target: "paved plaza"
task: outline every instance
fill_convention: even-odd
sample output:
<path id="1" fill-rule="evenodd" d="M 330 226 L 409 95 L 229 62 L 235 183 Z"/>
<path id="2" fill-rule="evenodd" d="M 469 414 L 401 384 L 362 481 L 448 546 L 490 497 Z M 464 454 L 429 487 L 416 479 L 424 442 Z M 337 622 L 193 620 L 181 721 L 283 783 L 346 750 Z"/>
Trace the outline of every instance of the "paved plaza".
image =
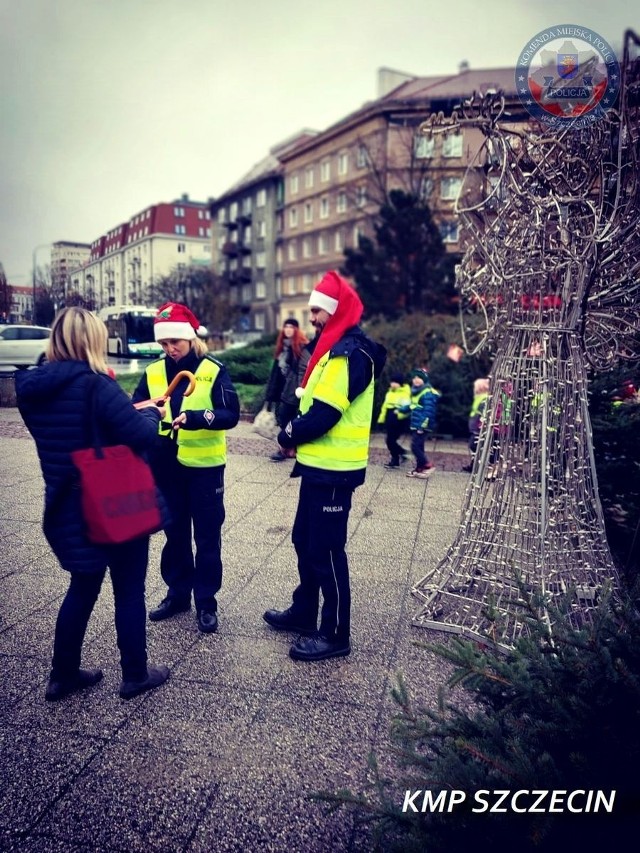
<path id="1" fill-rule="evenodd" d="M 198 633 L 193 610 L 161 623 L 148 623 L 149 662 L 170 665 L 172 678 L 162 688 L 125 703 L 118 696 L 120 673 L 113 621 L 113 599 L 107 579 L 88 629 L 83 665 L 103 668 L 105 678 L 95 687 L 59 703 L 44 703 L 55 620 L 68 580 L 51 553 L 41 531 L 43 485 L 34 445 L 15 409 L 0 409 L 0 537 L 3 545 L 0 566 L 0 850 L 27 853 L 241 852 L 362 853 L 371 849 L 370 838 L 347 809 L 327 815 L 326 806 L 309 797 L 314 791 L 347 788 L 362 792 L 367 782 L 367 756 L 374 749 L 383 767 L 391 765 L 388 732 L 394 705 L 389 693 L 396 671 L 401 670 L 413 694 L 435 704 L 443 663 L 413 642 L 434 637 L 409 624 L 418 605 L 409 590 L 445 553 L 455 533 L 468 476 L 459 471 L 468 460 L 464 444 L 439 443 L 431 457 L 440 470 L 428 481 L 410 479 L 381 465 L 388 458 L 381 435 L 375 435 L 366 484 L 356 491 L 350 522 L 349 552 L 353 605 L 352 655 L 346 658 L 310 664 L 294 662 L 287 655 L 293 636 L 270 631 L 260 616 L 267 607 L 287 607 L 296 576 L 294 550 L 289 540 L 300 481 L 290 479 L 291 462 L 273 464 L 268 458 L 274 447 L 243 423 L 230 433 L 226 485 L 227 518 L 223 533 L 224 584 L 219 599 L 220 629 L 214 636 Z M 162 534 L 153 536 L 147 584 L 147 607 L 157 604 L 165 591 L 158 568 Z"/>

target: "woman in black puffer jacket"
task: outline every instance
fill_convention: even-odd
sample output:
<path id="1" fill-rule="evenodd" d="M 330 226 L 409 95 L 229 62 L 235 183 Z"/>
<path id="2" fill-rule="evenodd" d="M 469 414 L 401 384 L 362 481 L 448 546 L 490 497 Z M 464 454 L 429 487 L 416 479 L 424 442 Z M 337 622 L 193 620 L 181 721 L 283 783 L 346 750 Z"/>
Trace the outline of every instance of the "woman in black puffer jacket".
<path id="1" fill-rule="evenodd" d="M 87 401 L 93 396 L 99 434 L 104 445 L 124 444 L 141 453 L 154 442 L 163 411 L 154 404 L 137 412 L 126 394 L 108 374 L 106 359 L 107 333 L 103 322 L 83 308 L 69 307 L 59 313 L 54 322 L 48 347 L 47 363 L 36 369 L 19 372 L 16 377 L 18 408 L 35 441 L 45 483 L 44 533 L 62 567 L 70 573 L 70 585 L 60 609 L 56 625 L 52 667 L 45 698 L 52 702 L 98 682 L 103 677 L 100 669 L 80 669 L 81 650 L 87 625 L 108 567 L 110 571 L 115 603 L 115 622 L 122 669 L 121 697 L 128 698 L 160 685 L 169 675 L 167 667 L 147 667 L 144 589 L 148 557 L 149 536 L 118 545 L 101 546 L 91 543 L 85 534 L 76 471 L 71 459 L 72 451 L 88 446 L 91 433 Z"/>

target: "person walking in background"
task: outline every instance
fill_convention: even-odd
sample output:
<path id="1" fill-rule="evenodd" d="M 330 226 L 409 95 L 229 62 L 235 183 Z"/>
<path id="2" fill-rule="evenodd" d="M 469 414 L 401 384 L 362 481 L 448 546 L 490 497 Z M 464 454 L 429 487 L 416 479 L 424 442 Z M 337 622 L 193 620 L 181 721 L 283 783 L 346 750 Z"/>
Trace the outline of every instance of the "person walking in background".
<path id="1" fill-rule="evenodd" d="M 411 450 L 416 462 L 415 468 L 407 473 L 407 476 L 426 480 L 434 472 L 435 468 L 428 460 L 425 450 L 426 433 L 435 431 L 437 406 L 441 393 L 431 385 L 427 372 L 423 369 L 415 369 L 412 374 L 411 393 L 411 400 L 408 407 L 404 407 L 403 411 L 409 411 L 410 415 L 411 445 Z"/>
<path id="2" fill-rule="evenodd" d="M 471 462 L 467 465 L 463 466 L 462 471 L 471 473 L 477 449 L 478 441 L 482 424 L 485 414 L 489 392 L 489 387 L 490 383 L 488 378 L 479 378 L 474 381 L 473 388 L 473 399 L 468 421 L 469 437 L 468 445 L 471 455 Z"/>
<path id="3" fill-rule="evenodd" d="M 296 395 L 296 389 L 298 385 L 298 366 L 305 346 L 309 343 L 306 337 L 300 329 L 298 321 L 293 318 L 288 318 L 284 322 L 277 339 L 275 349 L 275 356 L 267 387 L 265 398 L 268 403 L 276 405 L 276 420 L 280 429 L 284 429 L 288 422 L 294 418 L 298 412 L 299 400 Z M 283 461 L 286 457 L 278 451 L 270 457 L 275 462 Z"/>
<path id="4" fill-rule="evenodd" d="M 363 309 L 362 301 L 348 282 L 332 271 L 328 273 L 316 285 L 309 299 L 311 321 L 319 334 L 301 385 L 300 414 L 279 433 L 278 441 L 286 454 L 295 452 L 296 460 L 291 477 L 301 477 L 300 494 L 291 538 L 298 558 L 299 585 L 292 594 L 292 604 L 285 611 L 267 610 L 262 618 L 274 629 L 294 632 L 303 635 L 290 648 L 290 657 L 303 661 L 315 661 L 348 655 L 350 651 L 350 615 L 351 605 L 348 562 L 345 550 L 353 490 L 364 482 L 368 458 L 375 380 L 382 370 L 386 357 L 385 349 L 367 338 L 358 325 Z M 323 599 L 318 630 L 320 591 Z"/>
<path id="5" fill-rule="evenodd" d="M 391 374 L 390 384 L 382 405 L 378 419 L 378 424 L 384 424 L 386 435 L 386 445 L 391 457 L 385 468 L 396 468 L 407 459 L 407 452 L 399 443 L 399 439 L 408 425 L 409 412 L 406 410 L 410 403 L 410 386 L 405 383 L 404 374 L 400 372 Z"/>
<path id="6" fill-rule="evenodd" d="M 194 374 L 197 386 L 191 396 L 183 396 L 189 382 L 182 378 L 167 403 L 167 415 L 161 423 L 151 459 L 154 474 L 171 513 L 172 520 L 165 530 L 166 540 L 161 557 L 161 574 L 168 588 L 166 597 L 148 616 L 153 621 L 160 621 L 189 610 L 193 591 L 199 630 L 205 633 L 216 632 L 218 624 L 216 596 L 222 585 L 221 531 L 225 516 L 224 499 L 224 475 L 226 460 L 226 430 L 233 428 L 239 420 L 238 396 L 224 365 L 208 353 L 205 342 L 196 336 L 200 323 L 187 307 L 178 303 L 167 303 L 160 307 L 154 322 L 154 334 L 166 356 L 148 366 L 133 395 L 133 402 L 162 397 L 168 386 L 181 370 L 187 370 Z M 192 547 L 192 530 L 196 548 L 195 559 Z"/>
<path id="7" fill-rule="evenodd" d="M 122 671 L 121 697 L 127 699 L 163 684 L 170 674 L 166 666 L 148 667 L 146 646 L 145 579 L 147 571 L 149 536 L 116 545 L 95 545 L 85 534 L 77 474 L 70 453 L 87 446 L 91 432 L 89 399 L 95 412 L 100 439 L 103 445 L 124 444 L 141 454 L 153 444 L 164 408 L 151 405 L 137 412 L 126 393 L 109 376 L 106 360 L 107 336 L 106 325 L 93 314 L 77 306 L 63 309 L 54 320 L 48 345 L 46 364 L 36 370 L 20 371 L 15 375 L 18 406 L 26 425 L 35 441 L 45 484 L 44 533 L 62 568 L 70 573 L 70 584 L 57 616 L 51 672 L 44 699 L 57 702 L 72 693 L 93 686 L 103 677 L 100 669 L 81 669 L 81 653 L 87 625 L 109 567 L 114 596 L 116 632 Z"/>

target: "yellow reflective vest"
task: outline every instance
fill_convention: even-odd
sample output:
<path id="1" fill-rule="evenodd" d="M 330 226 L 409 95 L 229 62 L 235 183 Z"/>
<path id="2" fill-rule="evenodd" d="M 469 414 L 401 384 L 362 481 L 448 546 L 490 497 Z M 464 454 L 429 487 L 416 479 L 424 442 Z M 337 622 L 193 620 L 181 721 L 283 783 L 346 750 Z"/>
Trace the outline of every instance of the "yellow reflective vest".
<path id="1" fill-rule="evenodd" d="M 298 462 L 307 466 L 334 471 L 351 471 L 364 469 L 367 465 L 374 391 L 373 369 L 371 381 L 364 392 L 351 402 L 348 398 L 349 381 L 348 370 L 348 359 L 345 355 L 332 357 L 327 353 L 319 359 L 308 380 L 300 404 L 300 415 L 306 414 L 316 399 L 339 410 L 342 414 L 340 420 L 324 435 L 310 442 L 298 445 L 296 454 Z"/>
<path id="2" fill-rule="evenodd" d="M 211 430 L 207 429 L 191 430 L 180 428 L 177 432 L 177 460 L 187 467 L 212 467 L 226 464 L 226 434 L 224 430 Z M 200 362 L 195 372 L 196 388 L 190 396 L 184 396 L 178 412 L 172 412 L 171 401 L 167 401 L 167 411 L 166 420 L 173 421 L 178 414 L 186 411 L 213 410 L 211 391 L 221 368 L 214 360 L 204 357 Z M 165 358 L 148 365 L 145 374 L 151 399 L 161 397 L 167 389 L 168 383 Z M 165 435 L 161 424 L 159 428 L 161 434 Z"/>
<path id="3" fill-rule="evenodd" d="M 380 424 L 384 424 L 389 411 L 395 410 L 398 420 L 402 420 L 409 417 L 409 411 L 402 412 L 398 410 L 402 407 L 408 407 L 410 403 L 411 395 L 409 384 L 404 384 L 396 389 L 390 388 L 387 392 L 384 399 L 377 422 Z"/>

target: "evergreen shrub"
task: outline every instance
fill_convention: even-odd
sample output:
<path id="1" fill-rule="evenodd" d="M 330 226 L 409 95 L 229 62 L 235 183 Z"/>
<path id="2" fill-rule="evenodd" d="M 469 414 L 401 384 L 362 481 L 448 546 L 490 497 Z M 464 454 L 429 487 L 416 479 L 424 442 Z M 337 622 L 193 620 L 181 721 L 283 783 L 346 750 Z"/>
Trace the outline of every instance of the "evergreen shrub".
<path id="1" fill-rule="evenodd" d="M 620 603 L 605 595 L 592 625 L 578 631 L 569 626 L 565 612 L 552 611 L 553 637 L 549 633 L 546 621 L 534 614 L 541 601 L 530 601 L 529 636 L 519 640 L 507 656 L 479 643 L 453 637 L 447 644 L 417 643 L 448 661 L 454 668 L 436 708 L 414 701 L 400 676 L 393 694 L 400 709 L 390 730 L 399 765 L 393 777 L 381 778 L 375 759 L 371 762 L 376 778 L 369 792 L 356 796 L 348 792 L 319 796 L 334 803 L 352 805 L 360 817 L 373 823 L 375 850 L 436 853 L 471 849 L 475 853 L 511 851 L 610 850 L 634 836 L 640 809 L 640 787 L 637 770 L 640 754 L 640 619 L 634 602 Z M 518 791 L 603 791 L 608 799 L 615 790 L 613 813 L 569 813 L 565 807 L 560 813 L 549 812 L 547 796 L 545 813 L 517 813 L 509 807 L 505 813 L 477 813 L 476 791 L 507 791 L 512 794 Z M 465 802 L 449 811 L 403 811 L 406 791 L 461 792 L 466 794 Z M 468 709 L 446 700 L 452 687 L 461 687 Z M 519 803 L 531 805 L 534 798 L 523 796 Z M 575 800 L 584 808 L 586 795 Z M 496 796 L 484 797 L 495 804 Z M 414 802 L 421 806 L 422 794 Z"/>

